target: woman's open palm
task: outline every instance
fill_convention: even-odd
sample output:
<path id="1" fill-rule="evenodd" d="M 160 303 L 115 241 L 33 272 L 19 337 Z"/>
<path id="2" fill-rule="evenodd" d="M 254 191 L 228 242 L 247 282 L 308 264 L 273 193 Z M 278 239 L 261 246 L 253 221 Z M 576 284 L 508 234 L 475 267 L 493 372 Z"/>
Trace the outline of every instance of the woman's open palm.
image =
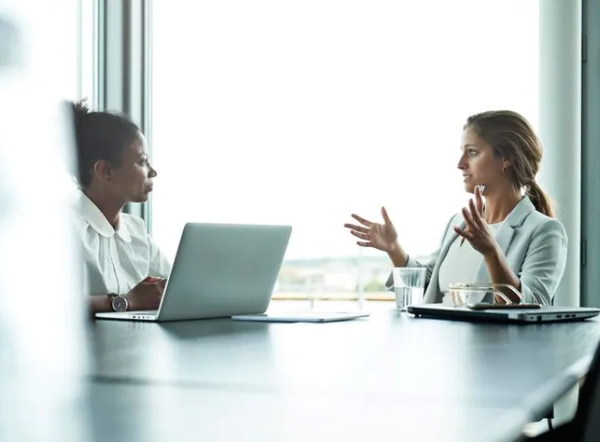
<path id="1" fill-rule="evenodd" d="M 344 224 L 344 227 L 348 228 L 351 234 L 360 239 L 357 244 L 363 247 L 371 247 L 386 252 L 391 252 L 397 245 L 397 232 L 387 213 L 386 209 L 382 207 L 381 211 L 384 222 L 383 224 L 375 223 L 367 220 L 355 214 L 350 215 L 362 225 L 348 224 Z"/>

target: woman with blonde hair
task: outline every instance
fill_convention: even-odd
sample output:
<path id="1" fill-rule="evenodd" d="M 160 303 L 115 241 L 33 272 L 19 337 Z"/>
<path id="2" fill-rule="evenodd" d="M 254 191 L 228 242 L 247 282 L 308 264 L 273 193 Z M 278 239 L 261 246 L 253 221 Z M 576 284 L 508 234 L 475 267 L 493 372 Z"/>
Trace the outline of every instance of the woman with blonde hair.
<path id="1" fill-rule="evenodd" d="M 524 302 L 551 304 L 564 272 L 567 254 L 567 236 L 563 225 L 555 218 L 550 200 L 536 180 L 542 158 L 542 146 L 532 127 L 524 117 L 513 111 L 502 110 L 485 112 L 469 117 L 463 129 L 461 151 L 458 167 L 463 176 L 465 190 L 475 196 L 460 213 L 452 217 L 448 223 L 439 249 L 425 262 L 416 261 L 399 245 L 397 232 L 385 209 L 381 208 L 383 223 L 372 222 L 357 215 L 351 216 L 361 224 L 344 224 L 358 240 L 358 246 L 377 248 L 386 253 L 395 267 L 425 267 L 427 278 L 424 303 L 452 303 L 448 292 L 450 284 L 455 282 L 509 284 L 522 293 Z M 507 291 L 506 295 L 514 302 L 521 301 L 514 293 Z"/>

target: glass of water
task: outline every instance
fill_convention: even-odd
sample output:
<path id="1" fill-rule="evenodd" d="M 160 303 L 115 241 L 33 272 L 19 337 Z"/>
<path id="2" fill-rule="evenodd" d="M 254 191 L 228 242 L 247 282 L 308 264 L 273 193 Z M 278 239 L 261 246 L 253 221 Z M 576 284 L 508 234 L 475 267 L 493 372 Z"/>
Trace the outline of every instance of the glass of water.
<path id="1" fill-rule="evenodd" d="M 393 275 L 394 289 L 397 309 L 401 312 L 405 312 L 408 306 L 419 304 L 422 302 L 424 294 L 426 275 L 426 268 L 423 267 L 419 268 L 393 268 Z"/>

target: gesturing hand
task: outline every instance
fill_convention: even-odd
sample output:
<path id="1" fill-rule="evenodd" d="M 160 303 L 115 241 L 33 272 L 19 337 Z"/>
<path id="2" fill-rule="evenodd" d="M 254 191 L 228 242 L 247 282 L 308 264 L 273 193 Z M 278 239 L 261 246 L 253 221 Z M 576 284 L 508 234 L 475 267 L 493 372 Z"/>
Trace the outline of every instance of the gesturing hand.
<path id="1" fill-rule="evenodd" d="M 470 242 L 472 247 L 483 255 L 488 256 L 496 251 L 497 243 L 487 224 L 483 216 L 483 210 L 484 206 L 480 188 L 476 186 L 475 191 L 475 201 L 472 199 L 469 200 L 468 208 L 462 208 L 462 214 L 466 224 L 465 230 L 455 225 L 454 229 L 458 235 Z"/>
<path id="2" fill-rule="evenodd" d="M 397 232 L 387 213 L 386 209 L 382 207 L 381 212 L 384 222 L 383 224 L 375 223 L 367 220 L 355 214 L 350 215 L 363 226 L 352 224 L 344 224 L 344 227 L 349 229 L 351 234 L 360 239 L 357 244 L 363 247 L 371 247 L 388 253 L 397 248 Z"/>

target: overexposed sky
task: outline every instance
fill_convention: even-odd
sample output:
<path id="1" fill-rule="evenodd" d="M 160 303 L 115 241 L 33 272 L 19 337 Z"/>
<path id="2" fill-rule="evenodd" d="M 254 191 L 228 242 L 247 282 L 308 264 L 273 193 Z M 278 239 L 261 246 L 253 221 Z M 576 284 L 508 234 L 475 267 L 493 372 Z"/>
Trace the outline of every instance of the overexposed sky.
<path id="1" fill-rule="evenodd" d="M 538 2 L 533 0 L 467 0 L 418 2 L 325 0 L 281 1 L 219 1 L 155 0 L 153 42 L 153 162 L 159 173 L 153 197 L 153 235 L 169 255 L 175 252 L 182 226 L 187 221 L 293 224 L 294 231 L 286 257 L 297 258 L 357 255 L 357 245 L 343 227 L 352 211 L 379 220 L 379 208 L 385 204 L 398 228 L 401 242 L 410 254 L 428 253 L 436 248 L 447 220 L 468 201 L 456 163 L 459 157 L 461 129 L 468 114 L 491 109 L 509 108 L 523 113 L 537 127 L 538 91 Z"/>

